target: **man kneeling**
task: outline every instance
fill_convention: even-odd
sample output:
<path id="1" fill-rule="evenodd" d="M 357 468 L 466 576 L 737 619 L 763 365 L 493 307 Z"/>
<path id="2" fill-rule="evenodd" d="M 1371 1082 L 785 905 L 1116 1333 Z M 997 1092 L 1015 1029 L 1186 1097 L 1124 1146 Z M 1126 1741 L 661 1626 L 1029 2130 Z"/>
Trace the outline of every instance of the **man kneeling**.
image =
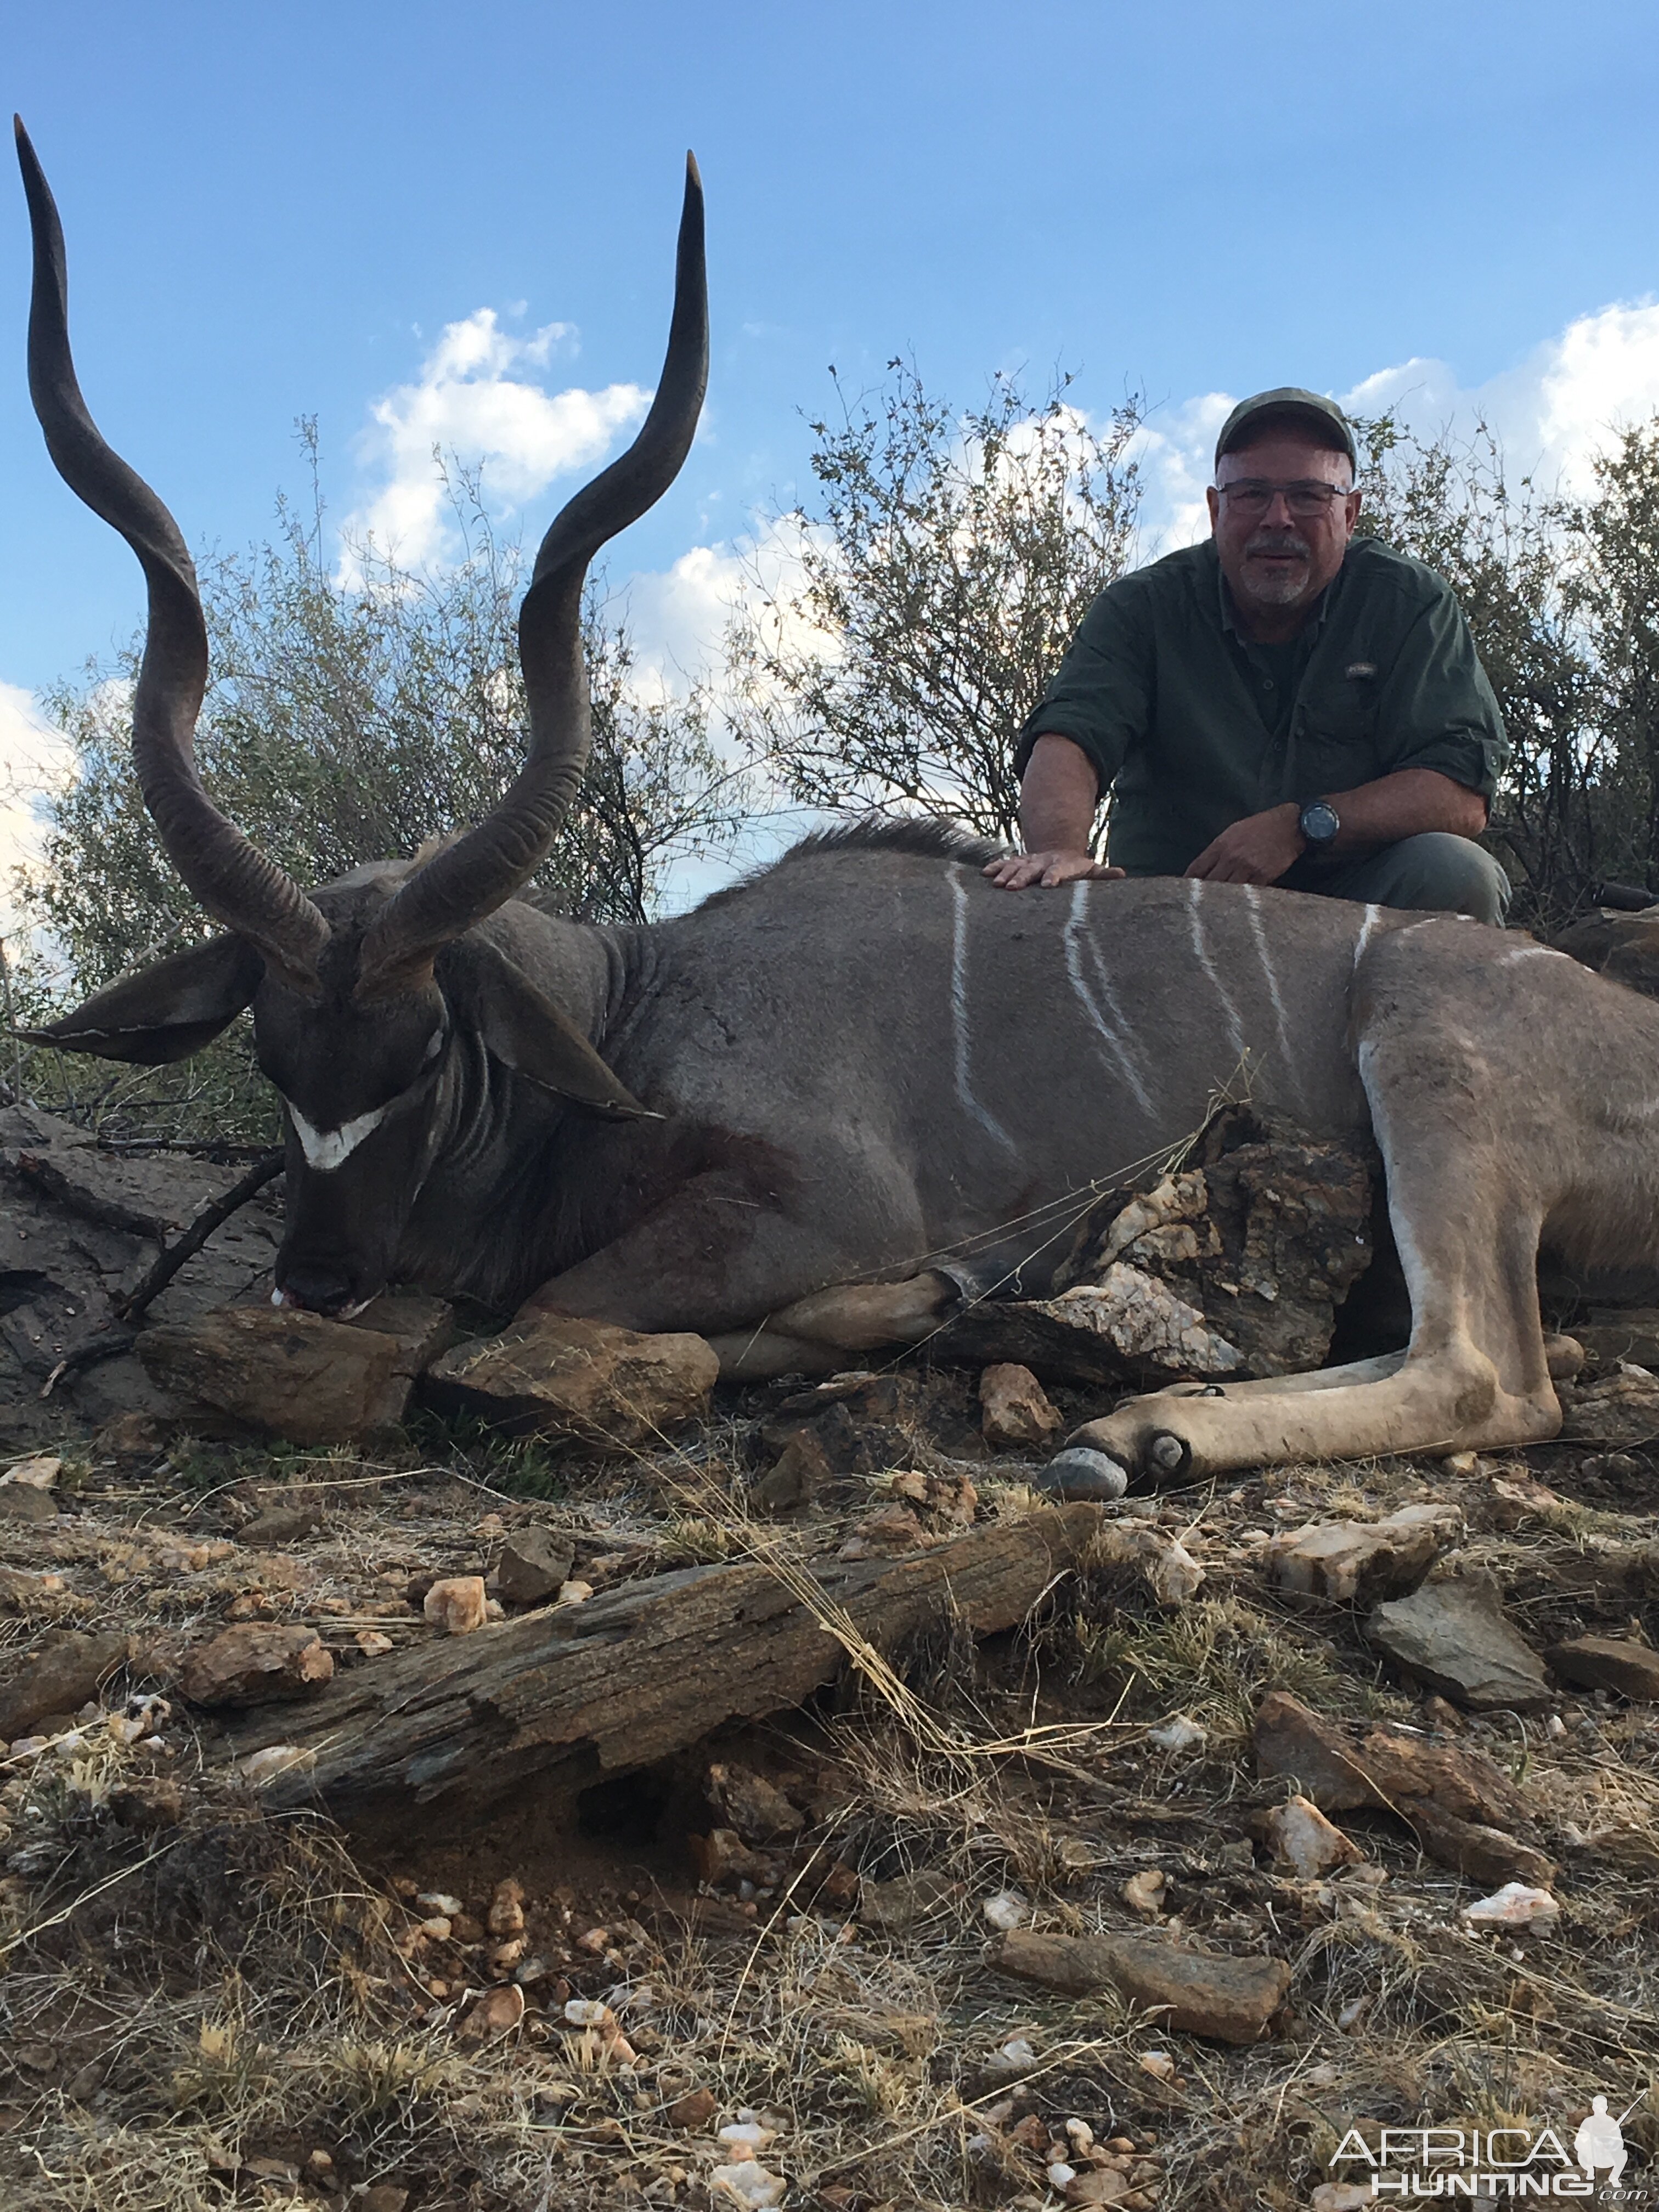
<path id="1" fill-rule="evenodd" d="M 1019 741 L 1024 855 L 992 862 L 985 873 L 1011 890 L 1091 878 L 1169 875 L 1279 887 L 1394 907 L 1454 910 L 1501 926 L 1510 895 L 1504 872 L 1476 842 L 1508 750 L 1500 713 L 1450 586 L 1423 566 L 1352 532 L 1360 510 L 1354 433 L 1334 402 L 1288 387 L 1244 400 L 1223 425 L 1208 500 L 1212 536 L 1112 583 L 1098 596 Z M 1101 795 L 1113 793 L 1107 866 L 1089 848 Z"/>

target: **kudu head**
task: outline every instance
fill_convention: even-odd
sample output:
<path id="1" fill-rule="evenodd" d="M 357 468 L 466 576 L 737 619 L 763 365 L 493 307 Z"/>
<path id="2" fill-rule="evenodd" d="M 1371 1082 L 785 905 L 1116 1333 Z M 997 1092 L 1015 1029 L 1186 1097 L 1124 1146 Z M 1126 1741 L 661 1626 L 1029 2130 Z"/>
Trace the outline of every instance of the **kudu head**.
<path id="1" fill-rule="evenodd" d="M 188 1057 L 251 1006 L 258 1062 L 283 1098 L 288 1131 L 287 1230 L 276 1267 L 277 1297 L 328 1313 L 353 1311 L 386 1285 L 411 1209 L 443 1139 L 443 1102 L 462 1049 L 484 1050 L 550 1091 L 603 1114 L 643 1113 L 582 1034 L 477 927 L 522 886 L 549 851 L 581 781 L 590 748 L 589 701 L 580 626 L 582 584 L 594 553 L 665 491 L 689 452 L 708 378 L 708 329 L 701 180 L 690 156 L 678 245 L 675 302 L 665 368 L 646 421 L 632 447 L 566 505 L 543 538 L 518 623 L 530 730 L 525 765 L 490 817 L 414 866 L 372 866 L 308 895 L 219 811 L 199 781 L 191 741 L 208 677 L 208 639 L 191 559 L 172 515 L 100 436 L 82 398 L 70 349 L 64 240 L 55 204 L 21 120 L 15 131 L 34 243 L 28 358 L 31 395 L 53 462 L 69 486 L 132 546 L 148 583 L 148 632 L 132 706 L 132 745 L 142 795 L 168 858 L 205 910 L 229 933 L 144 968 L 30 1037 L 68 1049 L 150 1065 Z"/>

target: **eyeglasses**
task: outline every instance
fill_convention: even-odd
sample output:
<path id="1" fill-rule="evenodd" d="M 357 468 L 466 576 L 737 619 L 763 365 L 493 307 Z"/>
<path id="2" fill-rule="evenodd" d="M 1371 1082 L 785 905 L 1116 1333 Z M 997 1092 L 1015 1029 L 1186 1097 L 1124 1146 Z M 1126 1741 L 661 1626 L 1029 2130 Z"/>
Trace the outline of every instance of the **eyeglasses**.
<path id="1" fill-rule="evenodd" d="M 1283 495 L 1291 517 L 1300 520 L 1318 520 L 1328 515 L 1333 502 L 1351 496 L 1351 489 L 1311 480 L 1280 484 L 1258 479 L 1237 479 L 1217 489 L 1242 516 L 1256 519 L 1266 514 L 1276 497 Z"/>

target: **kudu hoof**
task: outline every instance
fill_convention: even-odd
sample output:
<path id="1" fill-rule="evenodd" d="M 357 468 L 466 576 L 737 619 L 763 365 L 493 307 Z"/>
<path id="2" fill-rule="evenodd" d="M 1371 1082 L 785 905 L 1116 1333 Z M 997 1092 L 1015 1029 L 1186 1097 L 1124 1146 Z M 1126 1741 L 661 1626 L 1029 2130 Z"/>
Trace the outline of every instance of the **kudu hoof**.
<path id="1" fill-rule="evenodd" d="M 1123 1467 L 1105 1453 L 1080 1445 L 1062 1451 L 1051 1461 L 1036 1479 L 1036 1486 L 1042 1494 L 1068 1502 L 1085 1501 L 1109 1502 L 1122 1498 L 1128 1486 L 1128 1474 Z"/>
<path id="2" fill-rule="evenodd" d="M 1190 1474 L 1192 1462 L 1191 1448 L 1184 1440 L 1170 1431 L 1160 1431 L 1151 1437 L 1145 1448 L 1145 1471 L 1150 1480 L 1158 1486 L 1180 1484 Z"/>

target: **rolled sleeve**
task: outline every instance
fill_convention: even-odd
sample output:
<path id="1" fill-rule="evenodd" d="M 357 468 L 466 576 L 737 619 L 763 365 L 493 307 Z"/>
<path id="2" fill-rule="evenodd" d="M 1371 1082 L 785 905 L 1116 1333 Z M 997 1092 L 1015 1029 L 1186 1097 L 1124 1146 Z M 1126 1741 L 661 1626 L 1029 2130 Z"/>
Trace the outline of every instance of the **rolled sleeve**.
<path id="1" fill-rule="evenodd" d="M 1379 692 L 1378 730 L 1389 774 L 1406 769 L 1432 769 L 1491 800 L 1508 762 L 1510 749 L 1498 701 L 1480 665 L 1468 623 L 1449 586 L 1443 586 L 1412 624 Z"/>
<path id="2" fill-rule="evenodd" d="M 1015 750 L 1016 772 L 1023 777 L 1036 738 L 1044 733 L 1063 736 L 1079 747 L 1093 763 L 1102 794 L 1114 784 L 1133 742 L 1146 736 L 1151 718 L 1153 691 L 1152 629 L 1139 608 L 1133 579 L 1108 586 L 1097 596 L 1037 707 L 1021 727 Z"/>

